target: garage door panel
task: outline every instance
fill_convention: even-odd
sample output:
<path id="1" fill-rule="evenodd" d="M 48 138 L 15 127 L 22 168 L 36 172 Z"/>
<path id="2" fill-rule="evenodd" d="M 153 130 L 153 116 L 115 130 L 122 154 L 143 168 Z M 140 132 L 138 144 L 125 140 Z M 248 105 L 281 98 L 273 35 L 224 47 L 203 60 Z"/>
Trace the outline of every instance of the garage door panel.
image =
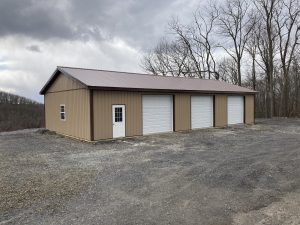
<path id="1" fill-rule="evenodd" d="M 212 127 L 213 125 L 213 97 L 211 96 L 192 96 L 191 99 L 191 105 L 192 111 L 191 109 L 192 119 L 192 129 Z"/>
<path id="2" fill-rule="evenodd" d="M 173 100 L 172 96 L 168 95 L 147 95 L 143 96 L 143 134 L 159 133 L 164 132 L 168 132 L 173 131 Z"/>
<path id="3" fill-rule="evenodd" d="M 228 96 L 228 124 L 230 125 L 235 124 L 239 124 L 244 123 L 244 97 L 242 96 Z"/>

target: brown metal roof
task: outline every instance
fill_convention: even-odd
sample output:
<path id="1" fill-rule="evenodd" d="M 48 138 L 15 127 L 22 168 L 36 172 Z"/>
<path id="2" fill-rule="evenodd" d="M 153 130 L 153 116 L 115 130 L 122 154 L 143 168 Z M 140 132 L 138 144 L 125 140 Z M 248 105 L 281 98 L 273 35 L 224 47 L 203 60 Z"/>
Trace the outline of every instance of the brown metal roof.
<path id="1" fill-rule="evenodd" d="M 255 94 L 255 91 L 239 86 L 226 83 L 222 81 L 193 78 L 162 76 L 158 76 L 154 75 L 133 73 L 99 70 L 64 67 L 56 67 L 58 68 L 43 88 L 40 93 L 44 95 L 56 77 L 58 71 L 74 78 L 89 88 L 116 89 L 144 90 L 167 91 L 202 92 L 211 93 L 215 92 L 220 93 L 224 92 L 227 93 L 246 93 Z"/>

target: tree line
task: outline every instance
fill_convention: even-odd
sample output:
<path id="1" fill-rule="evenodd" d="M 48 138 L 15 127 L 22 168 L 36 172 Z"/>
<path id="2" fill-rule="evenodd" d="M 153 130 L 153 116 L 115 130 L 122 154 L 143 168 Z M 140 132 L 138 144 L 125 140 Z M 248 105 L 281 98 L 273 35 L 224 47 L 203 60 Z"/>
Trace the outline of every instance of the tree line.
<path id="1" fill-rule="evenodd" d="M 9 131 L 21 129 L 34 128 L 44 127 L 44 105 L 30 99 L 16 95 L 4 92 L 0 92 L 0 132 L 5 131 Z"/>
<path id="2" fill-rule="evenodd" d="M 256 116 L 272 117 L 273 116 L 300 117 L 300 54 L 299 43 L 300 23 L 299 19 L 300 13 L 300 0 L 227 0 L 218 2 L 209 3 L 200 7 L 192 15 L 192 22 L 188 24 L 181 23 L 179 19 L 173 18 L 169 24 L 169 36 L 162 39 L 155 48 L 143 56 L 142 65 L 145 71 L 158 75 L 194 77 L 204 79 L 216 79 L 251 88 L 260 92 L 256 97 Z"/>

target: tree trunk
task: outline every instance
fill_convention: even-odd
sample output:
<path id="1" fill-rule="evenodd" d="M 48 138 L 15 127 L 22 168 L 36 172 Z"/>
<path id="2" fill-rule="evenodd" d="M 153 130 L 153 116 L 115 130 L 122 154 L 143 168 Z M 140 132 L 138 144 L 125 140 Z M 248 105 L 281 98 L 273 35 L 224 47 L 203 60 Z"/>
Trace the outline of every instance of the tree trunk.
<path id="1" fill-rule="evenodd" d="M 237 62 L 237 66 L 238 72 L 237 70 L 238 74 L 238 84 L 240 87 L 242 83 L 241 80 L 241 60 L 242 59 L 238 58 Z"/>
<path id="2" fill-rule="evenodd" d="M 284 105 L 283 103 L 284 109 L 284 116 L 287 117 L 289 116 L 289 95 L 288 97 L 289 93 L 289 85 L 288 76 L 285 71 L 284 74 L 284 80 L 283 95 Z"/>
<path id="3" fill-rule="evenodd" d="M 272 118 L 273 114 L 273 98 L 272 87 L 270 87 L 270 84 L 267 84 L 266 102 L 267 103 L 266 105 L 267 107 L 266 112 L 267 112 L 266 114 L 267 118 Z"/>
<path id="4" fill-rule="evenodd" d="M 253 54 L 252 59 L 252 80 L 253 90 L 256 90 L 256 75 L 255 60 L 255 54 Z"/>

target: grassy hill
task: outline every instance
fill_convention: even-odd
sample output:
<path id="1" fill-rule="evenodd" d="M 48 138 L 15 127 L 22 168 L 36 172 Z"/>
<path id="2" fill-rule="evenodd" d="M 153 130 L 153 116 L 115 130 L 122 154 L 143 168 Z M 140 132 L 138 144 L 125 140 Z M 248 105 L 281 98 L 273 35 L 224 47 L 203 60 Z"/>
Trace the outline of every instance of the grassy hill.
<path id="1" fill-rule="evenodd" d="M 24 97 L 4 92 L 0 92 L 0 132 L 5 131 L 11 131 L 20 129 L 35 128 L 39 128 L 44 126 L 44 105 L 35 101 L 28 99 Z"/>

